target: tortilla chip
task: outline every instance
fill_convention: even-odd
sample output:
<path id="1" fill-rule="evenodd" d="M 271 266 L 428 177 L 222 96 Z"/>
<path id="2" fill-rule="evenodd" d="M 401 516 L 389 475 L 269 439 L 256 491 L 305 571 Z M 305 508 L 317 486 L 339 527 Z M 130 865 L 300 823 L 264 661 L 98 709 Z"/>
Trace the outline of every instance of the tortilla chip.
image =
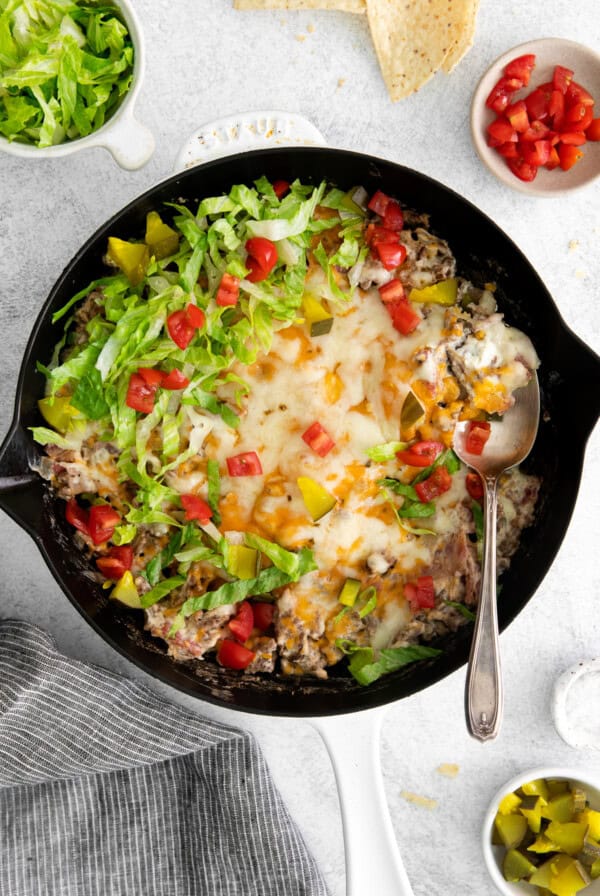
<path id="1" fill-rule="evenodd" d="M 454 46 L 460 31 L 460 24 L 464 17 L 464 8 L 467 3 L 470 7 L 473 0 L 366 0 L 368 20 L 383 77 L 391 99 L 395 102 L 413 93 L 429 81 L 442 64 Z"/>
<path id="2" fill-rule="evenodd" d="M 443 71 L 447 74 L 451 72 L 466 54 L 473 44 L 474 40 L 479 0 L 471 0 L 471 2 L 465 3 L 463 20 L 458 24 L 457 29 L 456 39 L 445 59 L 442 66 Z"/>
<path id="3" fill-rule="evenodd" d="M 234 0 L 234 8 L 240 10 L 276 9 L 299 10 L 317 9 L 332 10 L 364 14 L 366 10 L 366 0 Z"/>

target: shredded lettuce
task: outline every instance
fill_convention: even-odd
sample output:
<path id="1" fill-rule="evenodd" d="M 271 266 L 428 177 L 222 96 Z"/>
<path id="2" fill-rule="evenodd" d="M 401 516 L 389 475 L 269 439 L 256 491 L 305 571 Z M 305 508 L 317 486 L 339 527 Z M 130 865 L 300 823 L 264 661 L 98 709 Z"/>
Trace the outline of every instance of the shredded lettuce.
<path id="1" fill-rule="evenodd" d="M 336 645 L 342 652 L 350 657 L 348 668 L 357 682 L 364 686 L 369 685 L 381 677 L 414 662 L 435 657 L 442 653 L 438 649 L 417 645 L 383 649 L 377 652 L 371 647 L 361 647 L 345 639 L 336 639 Z"/>
<path id="2" fill-rule="evenodd" d="M 0 133 L 10 141 L 45 147 L 86 136 L 100 127 L 114 113 L 130 86 L 133 74 L 134 51 L 130 35 L 116 8 L 108 5 L 101 6 L 85 0 L 15 0 L 0 4 Z"/>
<path id="3" fill-rule="evenodd" d="M 377 462 L 382 463 L 393 460 L 396 456 L 397 452 L 405 450 L 408 443 L 396 441 L 389 442 L 374 446 L 372 448 L 366 449 L 366 453 L 369 458 Z"/>

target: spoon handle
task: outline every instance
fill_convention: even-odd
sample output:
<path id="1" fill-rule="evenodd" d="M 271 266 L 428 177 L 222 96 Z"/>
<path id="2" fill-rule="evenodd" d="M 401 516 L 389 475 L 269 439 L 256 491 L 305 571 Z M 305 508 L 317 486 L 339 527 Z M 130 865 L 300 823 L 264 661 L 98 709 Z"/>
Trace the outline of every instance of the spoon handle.
<path id="1" fill-rule="evenodd" d="M 474 634 L 467 673 L 466 690 L 466 711 L 468 728 L 473 737 L 481 741 L 494 739 L 499 732 L 502 715 L 502 687 L 496 593 L 496 578 L 497 477 L 482 476 L 484 491 L 484 512 L 483 563 L 480 595 Z"/>

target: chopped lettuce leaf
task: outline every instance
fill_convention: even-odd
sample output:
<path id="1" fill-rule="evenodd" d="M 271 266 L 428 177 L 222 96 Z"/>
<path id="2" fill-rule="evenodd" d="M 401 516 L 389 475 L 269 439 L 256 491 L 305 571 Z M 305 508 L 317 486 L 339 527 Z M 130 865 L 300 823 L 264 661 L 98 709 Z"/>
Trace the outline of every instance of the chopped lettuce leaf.
<path id="1" fill-rule="evenodd" d="M 364 686 L 371 684 L 382 676 L 397 670 L 408 664 L 418 661 L 435 657 L 441 654 L 441 650 L 418 645 L 383 649 L 377 652 L 371 647 L 361 647 L 345 639 L 336 639 L 336 645 L 342 652 L 350 657 L 349 670 L 357 682 Z"/>

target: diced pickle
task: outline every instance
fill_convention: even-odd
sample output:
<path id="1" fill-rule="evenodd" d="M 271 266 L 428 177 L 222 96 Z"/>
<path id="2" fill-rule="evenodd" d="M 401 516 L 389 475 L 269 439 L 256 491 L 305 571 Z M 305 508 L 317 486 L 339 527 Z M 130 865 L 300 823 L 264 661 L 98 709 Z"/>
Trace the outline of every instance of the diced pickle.
<path id="1" fill-rule="evenodd" d="M 573 820 L 573 798 L 571 792 L 566 792 L 550 797 L 546 806 L 542 807 L 541 813 L 544 818 L 562 823 L 566 823 Z"/>
<path id="2" fill-rule="evenodd" d="M 329 317 L 322 320 L 312 322 L 310 326 L 310 333 L 311 337 L 316 337 L 325 335 L 331 331 L 333 324 L 333 317 Z"/>
<path id="3" fill-rule="evenodd" d="M 542 807 L 546 805 L 546 801 L 541 797 L 529 796 L 525 796 L 522 801 L 519 810 L 527 819 L 530 828 L 533 833 L 538 834 L 541 828 L 542 814 Z"/>
<path id="4" fill-rule="evenodd" d="M 423 407 L 412 391 L 411 389 L 407 394 L 404 400 L 401 412 L 401 430 L 404 431 L 412 427 L 423 417 L 425 412 Z"/>
<path id="5" fill-rule="evenodd" d="M 528 829 L 527 821 L 521 814 L 512 814 L 506 815 L 496 814 L 495 825 L 502 843 L 508 849 L 513 849 L 520 845 Z"/>
<path id="6" fill-rule="evenodd" d="M 577 814 L 584 811 L 586 807 L 586 795 L 584 790 L 578 787 L 572 787 L 571 791 L 573 799 L 573 813 Z"/>
<path id="7" fill-rule="evenodd" d="M 110 599 L 115 599 L 131 608 L 138 609 L 142 608 L 140 597 L 131 572 L 128 569 L 119 580 L 113 589 L 110 595 Z"/>
<path id="8" fill-rule="evenodd" d="M 563 779 L 548 779 L 546 782 L 549 794 L 553 796 L 570 791 L 569 782 Z"/>
<path id="9" fill-rule="evenodd" d="M 571 856 L 575 856 L 583 850 L 585 834 L 587 829 L 584 824 L 573 822 L 562 823 L 554 821 L 548 825 L 545 833 L 548 839 L 553 842 L 559 850 Z"/>
<path id="10" fill-rule="evenodd" d="M 509 849 L 505 855 L 503 862 L 503 872 L 504 878 L 508 881 L 516 882 L 530 876 L 536 869 L 535 865 L 521 852 L 515 849 Z"/>
<path id="11" fill-rule="evenodd" d="M 589 829 L 586 828 L 586 832 L 584 838 L 580 858 L 582 861 L 586 860 L 585 865 L 590 864 L 600 859 L 600 843 L 589 835 Z"/>
<path id="12" fill-rule="evenodd" d="M 576 821 L 584 823 L 588 826 L 588 833 L 591 838 L 600 841 L 600 812 L 589 808 L 578 814 L 575 819 Z"/>
<path id="13" fill-rule="evenodd" d="M 337 500 L 324 487 L 310 477 L 298 477 L 297 482 L 299 488 L 301 492 L 304 503 L 310 515 L 315 522 L 319 520 L 335 506 Z"/>
<path id="14" fill-rule="evenodd" d="M 230 574 L 242 580 L 248 580 L 256 577 L 259 557 L 259 552 L 255 549 L 242 545 L 230 544 L 227 552 L 228 562 L 227 569 Z"/>
<path id="15" fill-rule="evenodd" d="M 352 607 L 354 604 L 361 588 L 361 582 L 354 579 L 346 579 L 346 580 L 341 590 L 338 598 L 339 602 L 345 606 Z"/>
<path id="16" fill-rule="evenodd" d="M 528 851 L 538 854 L 546 854 L 558 851 L 557 845 L 549 838 L 544 834 L 540 834 L 533 843 L 527 847 Z"/>
<path id="17" fill-rule="evenodd" d="M 549 888 L 551 883 L 552 871 L 551 866 L 554 859 L 548 859 L 533 872 L 528 881 L 531 884 L 543 888 Z"/>
<path id="18" fill-rule="evenodd" d="M 109 237 L 107 255 L 109 260 L 123 272 L 132 286 L 137 286 L 143 280 L 150 261 L 150 255 L 148 247 L 145 243 L 132 243 L 113 237 Z"/>
<path id="19" fill-rule="evenodd" d="M 596 879 L 600 877 L 600 858 L 599 860 L 594 861 L 590 869 L 590 875 L 592 879 Z"/>
<path id="20" fill-rule="evenodd" d="M 586 887 L 590 882 L 590 878 L 581 864 L 574 859 L 564 856 L 560 856 L 555 860 L 556 872 L 551 878 L 550 891 L 557 896 L 575 896 L 575 894 Z M 560 861 L 566 858 L 566 862 Z"/>
<path id="21" fill-rule="evenodd" d="M 145 242 L 156 259 L 160 260 L 176 253 L 179 246 L 179 234 L 173 229 L 164 223 L 157 212 L 152 211 L 147 214 L 146 224 Z"/>
<path id="22" fill-rule="evenodd" d="M 456 303 L 458 283 L 457 278 L 448 278 L 432 285 L 419 289 L 412 288 L 409 295 L 409 300 L 413 302 L 430 303 L 438 304 L 446 306 L 450 306 Z"/>
<path id="23" fill-rule="evenodd" d="M 547 801 L 549 797 L 548 787 L 546 781 L 543 779 L 538 779 L 522 785 L 521 790 L 526 795 L 540 796 Z"/>
<path id="24" fill-rule="evenodd" d="M 61 433 L 66 433 L 71 427 L 74 420 L 81 417 L 80 413 L 70 403 L 69 397 L 62 397 L 56 396 L 53 398 L 45 398 L 38 401 L 38 406 L 41 413 L 45 420 L 56 430 Z"/>
<path id="25" fill-rule="evenodd" d="M 514 793 L 508 793 L 500 802 L 498 808 L 498 812 L 503 815 L 513 814 L 520 805 L 522 801 L 518 795 Z"/>

